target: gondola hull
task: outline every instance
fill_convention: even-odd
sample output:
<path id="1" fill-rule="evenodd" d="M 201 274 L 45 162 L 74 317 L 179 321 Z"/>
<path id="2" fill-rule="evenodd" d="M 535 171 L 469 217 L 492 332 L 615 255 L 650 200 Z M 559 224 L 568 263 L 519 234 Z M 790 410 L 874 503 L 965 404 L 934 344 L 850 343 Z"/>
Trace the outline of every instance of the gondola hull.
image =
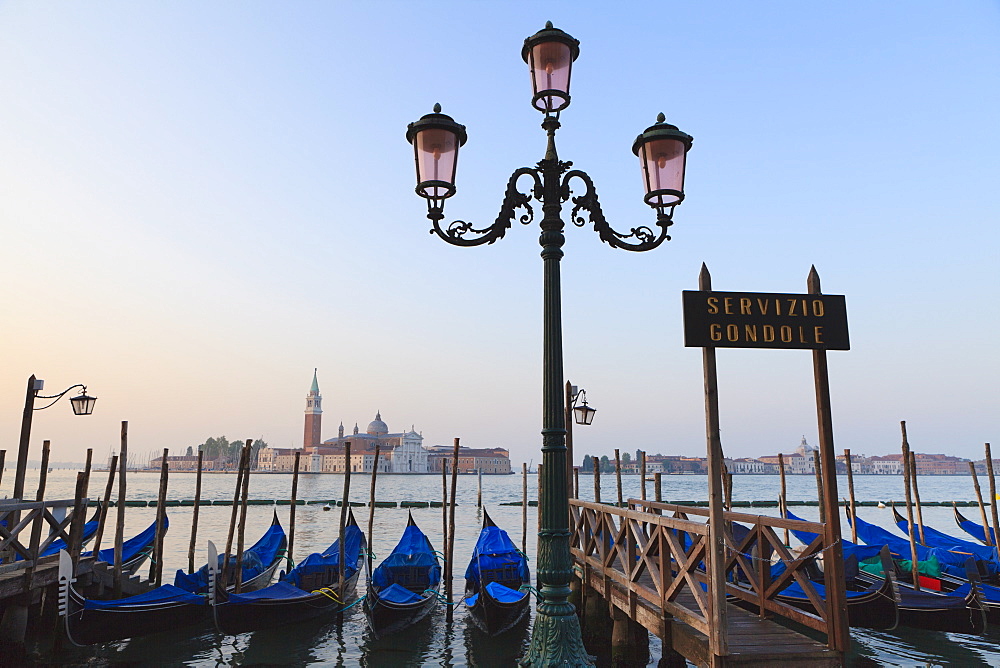
<path id="1" fill-rule="evenodd" d="M 900 613 L 891 581 L 882 579 L 880 585 L 874 585 L 861 595 L 851 596 L 847 599 L 848 622 L 851 627 L 878 630 L 893 630 L 900 622 Z M 816 613 L 815 608 L 808 598 L 778 594 L 776 598 L 780 601 L 809 612 Z"/>
<path id="2" fill-rule="evenodd" d="M 177 629 L 208 622 L 210 610 L 203 596 L 201 603 L 184 602 L 151 604 L 143 606 L 133 606 L 110 609 L 84 609 L 84 598 L 71 588 L 69 596 L 69 610 L 65 620 L 67 633 L 71 641 L 77 645 L 90 645 L 122 640 L 147 635 L 168 629 Z"/>
<path id="3" fill-rule="evenodd" d="M 488 590 L 482 589 L 475 603 L 469 607 L 470 616 L 475 625 L 489 635 L 498 635 L 507 631 L 516 626 L 527 617 L 529 611 L 530 597 L 526 591 L 520 600 L 508 603 L 498 600 L 489 594 Z"/>
<path id="4" fill-rule="evenodd" d="M 319 592 L 302 593 L 306 595 L 292 599 L 262 599 L 237 605 L 222 603 L 215 607 L 215 623 L 220 632 L 229 635 L 236 635 L 300 622 L 327 614 L 333 614 L 345 607 L 341 602 L 327 593 Z M 346 581 L 343 600 L 347 601 L 354 595 L 359 571 Z M 331 590 L 336 591 L 335 585 Z"/>
<path id="5" fill-rule="evenodd" d="M 922 590 L 916 590 L 904 583 L 897 583 L 899 598 L 898 604 L 900 625 L 918 629 L 977 635 L 982 634 L 986 627 L 986 612 L 979 600 L 971 591 L 965 596 Z M 858 579 L 869 582 L 880 578 L 862 573 Z"/>
<path id="6" fill-rule="evenodd" d="M 412 603 L 396 603 L 380 598 L 377 590 L 369 585 L 363 605 L 369 626 L 376 637 L 382 638 L 417 623 L 433 611 L 437 603 L 437 592 L 428 592 L 421 596 L 420 600 Z"/>

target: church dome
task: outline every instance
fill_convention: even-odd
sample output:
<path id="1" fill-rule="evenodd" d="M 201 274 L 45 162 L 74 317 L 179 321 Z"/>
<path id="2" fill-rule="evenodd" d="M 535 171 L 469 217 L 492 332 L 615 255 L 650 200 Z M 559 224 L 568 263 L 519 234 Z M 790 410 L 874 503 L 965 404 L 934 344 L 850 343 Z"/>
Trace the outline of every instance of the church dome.
<path id="1" fill-rule="evenodd" d="M 377 412 L 376 417 L 367 427 L 367 434 L 375 436 L 385 436 L 388 432 L 388 427 L 381 419 L 380 412 Z"/>

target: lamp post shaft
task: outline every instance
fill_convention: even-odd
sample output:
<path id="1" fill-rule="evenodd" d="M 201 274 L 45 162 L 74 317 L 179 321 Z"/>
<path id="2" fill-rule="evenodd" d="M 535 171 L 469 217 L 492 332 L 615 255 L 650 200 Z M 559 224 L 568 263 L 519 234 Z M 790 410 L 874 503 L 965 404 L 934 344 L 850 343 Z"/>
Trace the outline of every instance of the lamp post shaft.
<path id="1" fill-rule="evenodd" d="M 537 548 L 537 569 L 540 594 L 530 647 L 520 663 L 525 666 L 572 665 L 592 665 L 583 646 L 579 622 L 569 598 L 572 564 L 569 546 L 569 515 L 566 436 L 563 377 L 560 264 L 565 240 L 561 215 L 560 180 L 568 165 L 559 161 L 555 149 L 554 134 L 560 123 L 548 116 L 541 126 L 548 132 L 548 144 L 545 158 L 537 164 L 542 177 L 541 256 L 543 260 L 543 392 L 542 471 L 539 509 L 541 520 Z"/>
<path id="2" fill-rule="evenodd" d="M 36 393 L 35 388 L 36 377 L 32 374 L 28 380 L 23 414 L 20 435 L 13 491 L 13 498 L 23 500 L 23 493 L 29 450 L 30 434 Z"/>

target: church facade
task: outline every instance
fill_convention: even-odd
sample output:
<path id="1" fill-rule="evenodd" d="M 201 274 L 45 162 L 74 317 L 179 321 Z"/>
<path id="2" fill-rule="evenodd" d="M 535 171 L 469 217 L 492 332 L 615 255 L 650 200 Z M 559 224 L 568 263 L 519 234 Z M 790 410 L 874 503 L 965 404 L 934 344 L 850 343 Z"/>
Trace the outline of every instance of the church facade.
<path id="1" fill-rule="evenodd" d="M 262 448 L 258 454 L 258 471 L 293 472 L 295 456 L 299 455 L 299 470 L 303 472 L 343 472 L 349 468 L 353 472 L 371 472 L 376 465 L 380 473 L 429 473 L 428 451 L 423 447 L 423 436 L 412 427 L 409 431 L 391 433 L 378 412 L 363 434 L 356 423 L 351 434 L 345 435 L 344 424 L 340 424 L 337 438 L 322 440 L 322 397 L 319 389 L 317 371 L 314 369 L 314 377 L 306 399 L 303 448 Z M 348 442 L 351 450 L 349 461 L 345 455 Z M 379 452 L 378 462 L 374 461 L 377 444 Z"/>

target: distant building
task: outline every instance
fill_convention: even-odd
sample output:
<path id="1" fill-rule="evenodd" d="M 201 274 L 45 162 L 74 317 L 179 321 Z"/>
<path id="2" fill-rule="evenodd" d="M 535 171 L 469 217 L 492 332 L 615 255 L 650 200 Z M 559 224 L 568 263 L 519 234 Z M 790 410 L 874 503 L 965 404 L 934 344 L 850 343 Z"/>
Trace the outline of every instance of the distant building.
<path id="1" fill-rule="evenodd" d="M 167 456 L 167 465 L 168 471 L 197 471 L 198 455 L 190 456 L 185 455 L 183 456 Z M 161 456 L 150 460 L 149 469 L 159 470 L 162 466 L 163 457 Z M 202 470 L 207 471 L 214 470 L 216 461 L 205 459 L 202 464 Z"/>
<path id="2" fill-rule="evenodd" d="M 508 450 L 501 448 L 485 448 L 479 449 L 460 447 L 458 459 L 458 473 L 474 473 L 481 470 L 483 474 L 512 474 Z M 447 446 L 434 446 L 429 449 L 429 471 L 434 472 L 441 472 L 446 460 L 449 472 L 454 453 L 453 447 Z"/>

